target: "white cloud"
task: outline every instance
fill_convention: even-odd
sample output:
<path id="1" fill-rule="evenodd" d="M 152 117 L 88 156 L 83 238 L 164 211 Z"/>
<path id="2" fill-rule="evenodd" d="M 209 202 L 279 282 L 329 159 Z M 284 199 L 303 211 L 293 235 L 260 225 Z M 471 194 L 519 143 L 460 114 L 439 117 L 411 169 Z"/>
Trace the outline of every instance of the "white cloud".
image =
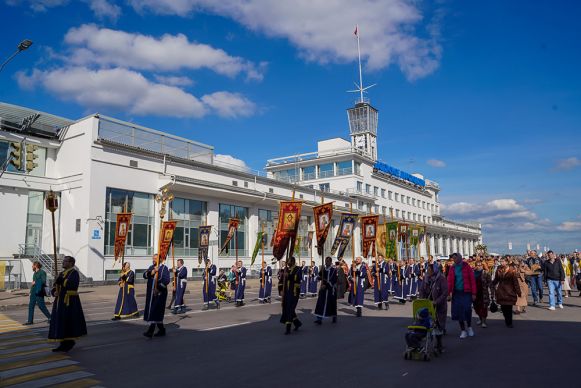
<path id="1" fill-rule="evenodd" d="M 355 60 L 357 56 L 353 31 L 355 24 L 359 25 L 362 55 L 370 69 L 381 69 L 393 64 L 397 65 L 410 81 L 427 76 L 438 68 L 442 53 L 440 27 L 443 17 L 442 9 L 438 9 L 429 21 L 423 14 L 416 3 L 404 0 L 381 1 L 369 0 L 362 1 L 342 0 L 297 0 L 293 1 L 265 0 L 220 0 L 129 0 L 130 4 L 139 12 L 150 11 L 162 14 L 189 15 L 196 11 L 212 13 L 233 19 L 251 30 L 263 33 L 268 36 L 287 39 L 299 49 L 301 55 L 308 60 L 322 63 L 333 62 L 343 63 Z"/>
<path id="2" fill-rule="evenodd" d="M 239 94 L 226 92 L 217 92 L 198 98 L 177 87 L 149 81 L 140 73 L 131 70 L 120 68 L 94 70 L 83 67 L 71 67 L 47 71 L 43 71 L 36 69 L 29 75 L 23 72 L 17 73 L 16 78 L 21 88 L 29 88 L 40 85 L 50 92 L 65 100 L 72 100 L 88 109 L 111 108 L 126 110 L 133 114 L 179 117 L 201 117 L 211 113 L 230 118 L 250 116 L 255 113 L 255 104 Z"/>
<path id="3" fill-rule="evenodd" d="M 194 84 L 194 81 L 188 77 L 182 76 L 170 76 L 154 75 L 155 79 L 160 83 L 172 86 L 176 86 L 181 87 L 190 86 Z"/>
<path id="4" fill-rule="evenodd" d="M 11 6 L 27 5 L 35 12 L 44 12 L 51 8 L 62 6 L 68 3 L 68 0 L 7 0 L 6 3 Z"/>
<path id="5" fill-rule="evenodd" d="M 579 158 L 575 157 L 568 157 L 570 158 L 562 159 L 557 161 L 555 169 L 558 171 L 565 171 L 573 169 L 581 166 L 581 161 Z"/>
<path id="6" fill-rule="evenodd" d="M 229 118 L 242 117 L 248 117 L 253 115 L 256 111 L 256 105 L 251 101 L 240 94 L 220 91 L 202 97 L 202 101 L 216 112 L 220 116 Z"/>
<path id="7" fill-rule="evenodd" d="M 90 8 L 94 13 L 97 18 L 103 19 L 107 18 L 112 21 L 116 21 L 120 17 L 121 13 L 121 9 L 118 5 L 110 3 L 108 0 L 86 0 Z"/>
<path id="8" fill-rule="evenodd" d="M 514 199 L 498 199 L 480 204 L 475 204 L 464 202 L 460 202 L 442 206 L 442 212 L 447 216 L 454 218 L 469 220 L 475 220 L 485 224 L 494 225 L 497 227 L 507 227 L 517 229 L 531 229 L 533 224 L 540 228 L 545 226 L 551 221 L 539 219 L 538 215 L 525 207 Z"/>
<path id="9" fill-rule="evenodd" d="M 250 169 L 244 161 L 236 158 L 230 155 L 220 154 L 215 154 L 214 157 L 214 164 L 224 167 L 228 168 L 232 168 L 238 170 L 246 172 L 250 172 Z"/>
<path id="10" fill-rule="evenodd" d="M 204 44 L 189 41 L 185 35 L 181 34 L 173 35 L 167 34 L 157 37 L 105 28 L 100 28 L 92 24 L 86 24 L 76 28 L 71 28 L 65 36 L 65 42 L 71 46 L 70 61 L 77 65 L 88 66 L 92 65 L 107 66 L 116 66 L 135 69 L 161 71 L 174 71 L 182 69 L 196 69 L 207 68 L 219 74 L 232 77 L 245 73 L 247 79 L 256 80 L 262 80 L 266 65 L 262 63 L 258 65 L 239 57 L 229 55 L 223 50 Z"/>
<path id="11" fill-rule="evenodd" d="M 435 159 L 431 159 L 427 161 L 427 164 L 433 167 L 438 168 L 442 168 L 446 167 L 446 163 L 443 161 Z"/>
<path id="12" fill-rule="evenodd" d="M 568 232 L 572 232 L 581 231 L 581 222 L 579 221 L 566 221 L 562 223 L 556 228 L 560 231 Z"/>

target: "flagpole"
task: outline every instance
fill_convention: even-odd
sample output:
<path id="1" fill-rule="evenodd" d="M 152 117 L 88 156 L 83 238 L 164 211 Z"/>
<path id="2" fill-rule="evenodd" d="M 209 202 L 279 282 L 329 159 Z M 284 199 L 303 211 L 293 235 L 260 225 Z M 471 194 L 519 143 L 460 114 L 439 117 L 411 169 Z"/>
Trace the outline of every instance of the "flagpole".
<path id="1" fill-rule="evenodd" d="M 354 265 L 355 261 L 355 256 L 354 235 L 355 235 L 354 230 L 355 224 L 354 224 L 352 232 L 351 240 L 352 246 L 352 267 L 353 287 L 353 294 L 355 298 L 357 291 Z M 352 212 L 353 208 L 352 202 L 350 202 L 350 212 Z"/>
<path id="2" fill-rule="evenodd" d="M 262 261 L 261 265 L 262 269 L 261 283 L 263 288 L 263 295 L 264 297 L 265 289 L 265 267 L 264 248 L 264 223 L 262 223 L 261 226 L 261 245 L 262 257 Z"/>
<path id="3" fill-rule="evenodd" d="M 361 61 L 360 42 L 358 26 L 359 25 L 356 25 L 356 30 L 355 30 L 357 38 L 358 59 L 359 75 L 360 85 L 359 83 L 360 98 L 360 102 L 363 103 L 364 101 L 363 96 L 363 92 L 362 71 Z"/>
<path id="4" fill-rule="evenodd" d="M 121 270 L 123 270 L 124 262 L 124 258 L 126 246 L 127 237 L 127 233 L 126 231 L 125 239 L 125 243 L 123 247 L 122 256 L 122 264 L 121 262 L 122 267 Z M 128 202 L 127 204 L 128 199 L 126 195 L 124 207 L 124 213 L 128 213 L 127 212 Z M 115 265 L 115 262 L 114 263 Z"/>

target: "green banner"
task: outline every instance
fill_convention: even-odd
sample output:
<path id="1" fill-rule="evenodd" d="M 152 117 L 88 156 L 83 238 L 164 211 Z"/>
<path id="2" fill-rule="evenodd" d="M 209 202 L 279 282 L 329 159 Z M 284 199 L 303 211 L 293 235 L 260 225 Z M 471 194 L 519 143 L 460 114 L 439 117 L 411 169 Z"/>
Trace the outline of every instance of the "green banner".
<path id="1" fill-rule="evenodd" d="M 412 226 L 410 226 L 410 242 L 411 246 L 417 246 L 419 242 L 419 227 L 414 225 Z"/>
<path id="2" fill-rule="evenodd" d="M 252 255 L 251 262 L 251 266 L 254 264 L 255 260 L 260 249 L 262 247 L 263 237 L 264 231 L 263 233 L 262 231 L 257 233 L 257 238 L 254 250 Z"/>
<path id="3" fill-rule="evenodd" d="M 397 259 L 397 244 L 398 222 L 391 222 L 386 224 L 387 228 L 386 251 L 386 258 L 391 259 Z"/>

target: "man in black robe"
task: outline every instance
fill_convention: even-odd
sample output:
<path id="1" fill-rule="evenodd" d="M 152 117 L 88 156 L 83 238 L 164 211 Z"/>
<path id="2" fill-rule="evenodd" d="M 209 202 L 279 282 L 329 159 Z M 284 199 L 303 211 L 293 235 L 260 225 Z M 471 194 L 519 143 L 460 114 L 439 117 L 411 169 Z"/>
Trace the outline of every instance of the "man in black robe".
<path id="1" fill-rule="evenodd" d="M 282 315 L 280 321 L 281 323 L 285 324 L 286 328 L 285 334 L 290 334 L 291 330 L 291 325 L 294 325 L 294 330 L 297 331 L 302 324 L 298 318 L 296 312 L 296 308 L 299 300 L 301 285 L 302 272 L 300 268 L 296 266 L 296 260 L 294 257 L 290 257 L 284 270 L 282 277 L 282 282 L 280 291 L 282 298 Z"/>
<path id="2" fill-rule="evenodd" d="M 143 275 L 144 278 L 147 279 L 146 302 L 144 313 L 144 319 L 149 325 L 148 330 L 142 334 L 148 338 L 165 336 L 166 332 L 163 322 L 168 291 L 167 286 L 170 282 L 170 273 L 169 269 L 164 263 L 165 260 L 159 262 L 157 253 L 153 258 L 153 263 Z M 154 335 L 156 325 L 159 331 Z"/>
<path id="3" fill-rule="evenodd" d="M 51 293 L 55 298 L 53 305 L 48 336 L 48 340 L 61 342 L 59 346 L 52 351 L 54 352 L 67 352 L 74 347 L 76 339 L 87 334 L 86 324 L 78 292 L 78 288 L 80 279 L 79 274 L 74 268 L 75 260 L 72 256 L 65 256 L 62 263 L 63 271 L 58 275 Z"/>
<path id="4" fill-rule="evenodd" d="M 325 267 L 320 272 L 318 277 L 321 282 L 321 286 L 319 290 L 315 311 L 316 320 L 315 323 L 319 325 L 322 324 L 322 319 L 331 317 L 334 324 L 337 320 L 337 291 L 338 269 L 332 265 L 332 257 L 326 257 L 325 262 Z"/>

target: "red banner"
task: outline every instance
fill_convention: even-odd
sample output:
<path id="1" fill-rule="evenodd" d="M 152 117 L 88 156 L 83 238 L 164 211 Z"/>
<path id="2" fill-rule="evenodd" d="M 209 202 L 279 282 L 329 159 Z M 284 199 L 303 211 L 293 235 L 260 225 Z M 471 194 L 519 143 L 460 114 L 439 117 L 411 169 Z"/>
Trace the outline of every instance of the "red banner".
<path id="1" fill-rule="evenodd" d="M 278 260 L 282 259 L 288 248 L 290 255 L 294 250 L 302 206 L 302 202 L 296 201 L 280 202 L 279 218 L 273 247 L 273 256 Z"/>
<path id="2" fill-rule="evenodd" d="M 220 253 L 224 252 L 224 250 L 227 254 L 229 251 L 229 243 L 234 236 L 238 228 L 240 221 L 239 219 L 235 218 L 231 218 L 229 219 L 228 228 L 228 233 L 226 238 L 220 251 Z"/>
<path id="3" fill-rule="evenodd" d="M 361 228 L 363 247 L 363 257 L 367 258 L 369 254 L 370 248 L 372 249 L 371 253 L 374 258 L 376 255 L 376 249 L 375 245 L 377 234 L 379 215 L 372 215 L 370 216 L 365 216 L 361 217 Z"/>
<path id="4" fill-rule="evenodd" d="M 115 261 L 117 261 L 120 257 L 124 256 L 124 252 L 128 233 L 130 229 L 131 223 L 132 213 L 118 213 L 116 217 L 116 226 L 114 248 L 114 253 Z"/>
<path id="5" fill-rule="evenodd" d="M 401 223 L 399 224 L 398 225 L 398 240 L 401 241 L 407 241 L 407 240 L 409 236 L 409 225 L 407 224 Z"/>
<path id="6" fill-rule="evenodd" d="M 333 211 L 333 203 L 327 203 L 313 208 L 315 223 L 315 228 L 317 243 L 317 251 L 320 256 L 324 255 L 323 254 L 323 248 L 328 235 L 329 229 L 330 229 Z"/>
<path id="7" fill-rule="evenodd" d="M 174 233 L 177 223 L 176 221 L 163 221 L 160 236 L 160 244 L 159 259 L 159 263 L 166 259 L 168 254 L 169 248 L 172 242 Z"/>

